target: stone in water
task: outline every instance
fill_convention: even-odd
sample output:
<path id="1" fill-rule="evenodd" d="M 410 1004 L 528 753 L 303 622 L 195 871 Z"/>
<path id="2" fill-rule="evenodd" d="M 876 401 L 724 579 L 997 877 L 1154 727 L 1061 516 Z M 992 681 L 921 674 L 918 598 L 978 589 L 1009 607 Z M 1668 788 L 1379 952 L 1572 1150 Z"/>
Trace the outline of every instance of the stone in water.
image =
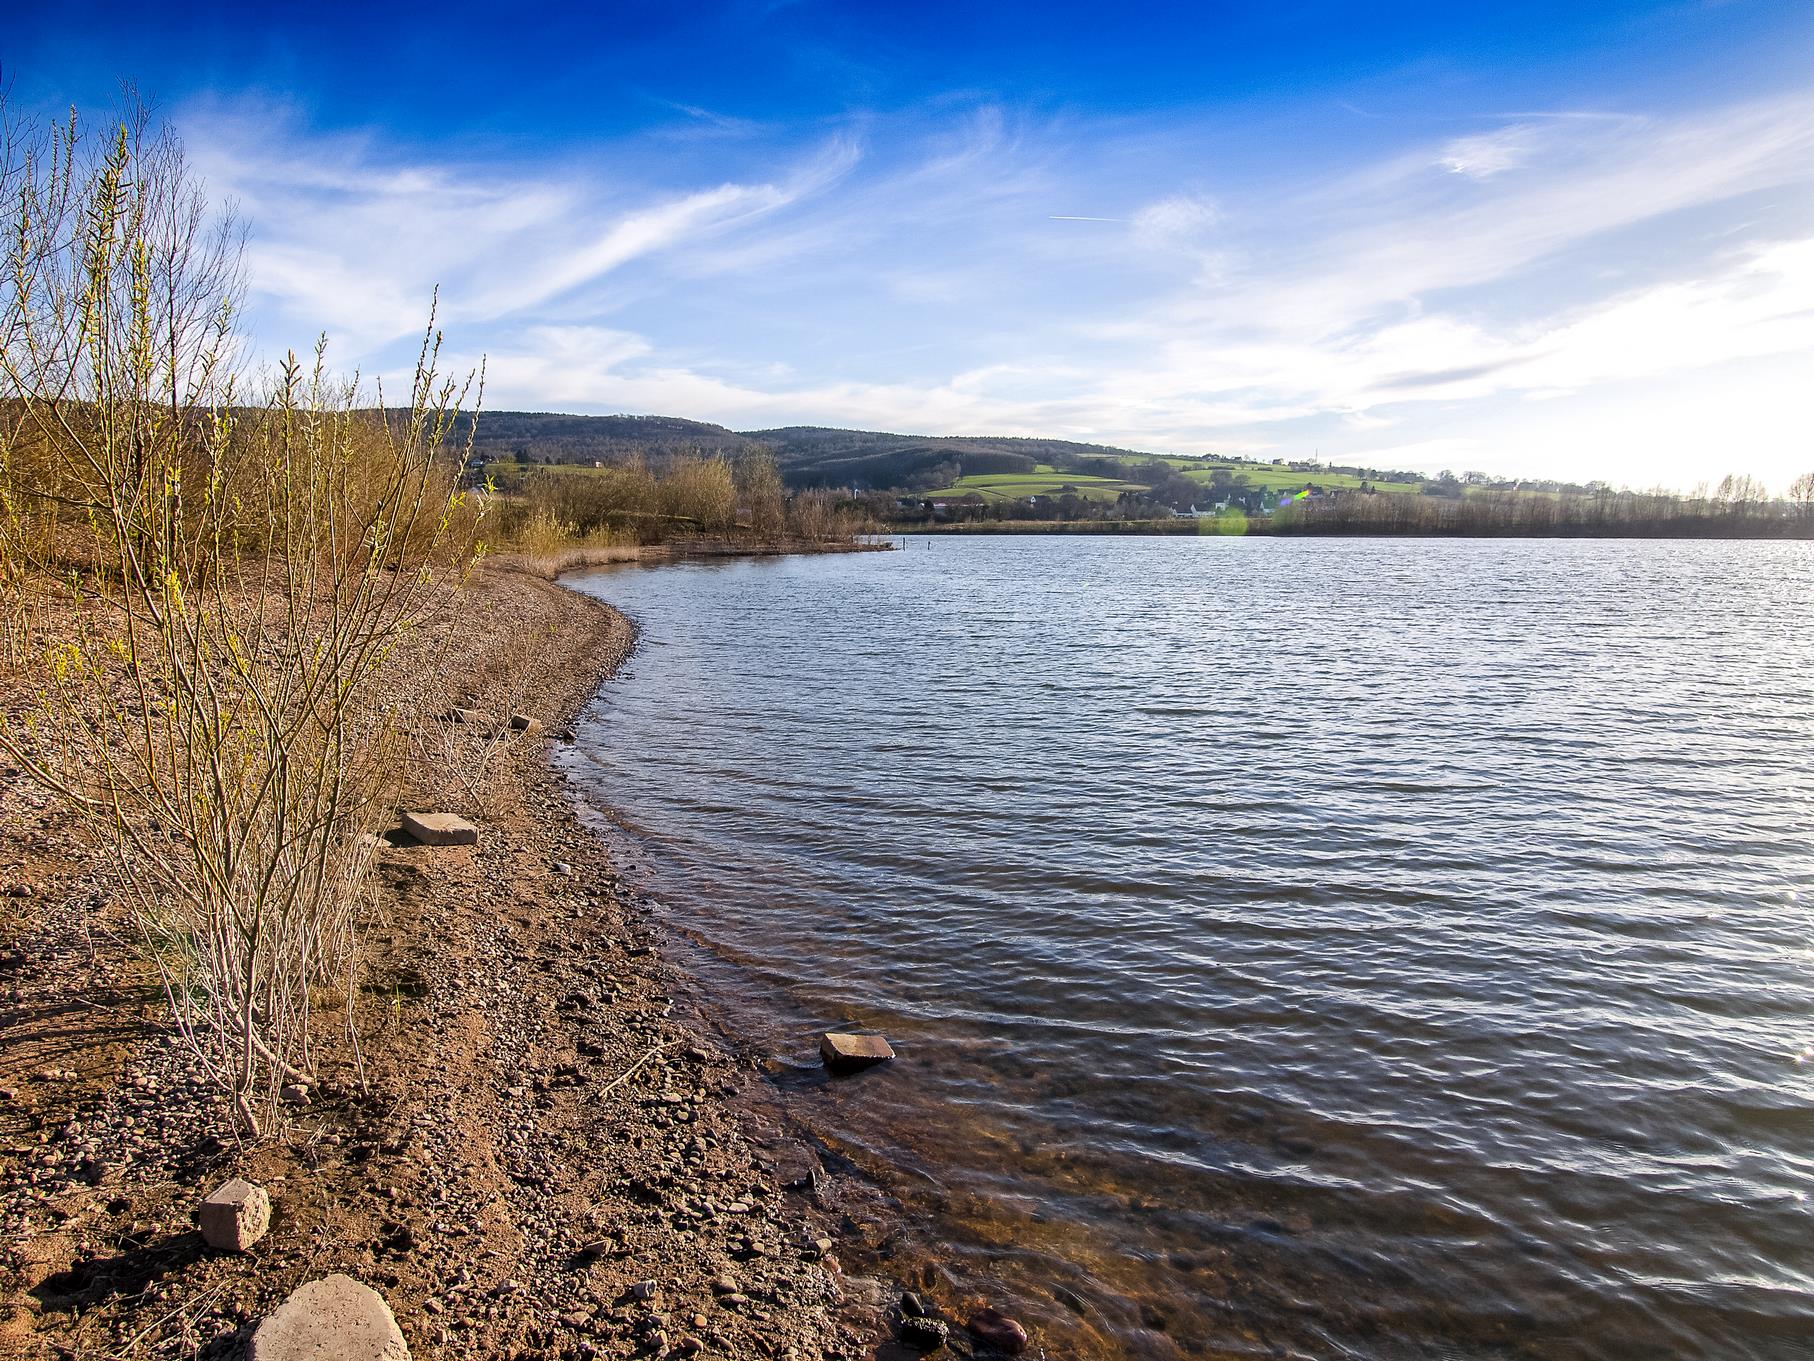
<path id="1" fill-rule="evenodd" d="M 894 1050 L 883 1036 L 833 1032 L 828 1032 L 821 1037 L 820 1050 L 826 1068 L 840 1072 L 855 1071 L 895 1058 Z"/>
<path id="2" fill-rule="evenodd" d="M 1025 1351 L 1029 1343 L 1027 1331 L 1019 1322 L 992 1307 L 983 1307 L 974 1312 L 966 1322 L 966 1329 L 974 1339 L 986 1347 L 1007 1355 L 1017 1355 Z"/>

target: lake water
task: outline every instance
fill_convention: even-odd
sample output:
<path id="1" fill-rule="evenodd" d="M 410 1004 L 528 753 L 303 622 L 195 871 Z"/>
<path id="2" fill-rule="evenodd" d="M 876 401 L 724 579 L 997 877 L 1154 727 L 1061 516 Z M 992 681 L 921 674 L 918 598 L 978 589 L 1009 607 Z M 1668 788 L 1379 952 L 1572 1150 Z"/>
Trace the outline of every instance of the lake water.
<path id="1" fill-rule="evenodd" d="M 573 583 L 623 608 L 643 629 L 640 650 L 583 721 L 568 768 L 652 876 L 669 923 L 698 945 L 697 972 L 813 1128 L 901 1199 L 906 1226 L 887 1265 L 932 1280 L 946 1304 L 983 1294 L 1026 1319 L 1054 1357 L 1807 1358 L 1814 1331 L 1814 546 L 1754 543 L 917 537 L 901 552 L 612 570 Z M 877 1027 L 895 1040 L 899 1061 L 843 1082 L 818 1077 L 816 1032 L 842 1023 Z"/>

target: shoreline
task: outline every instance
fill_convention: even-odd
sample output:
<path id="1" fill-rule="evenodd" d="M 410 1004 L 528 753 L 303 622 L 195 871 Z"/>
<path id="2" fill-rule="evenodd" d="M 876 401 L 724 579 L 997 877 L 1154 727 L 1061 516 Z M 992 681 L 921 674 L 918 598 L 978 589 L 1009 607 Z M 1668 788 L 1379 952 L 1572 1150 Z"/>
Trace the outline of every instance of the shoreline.
<path id="1" fill-rule="evenodd" d="M 1368 540 L 1391 539 L 1433 541 L 1728 542 L 1794 543 L 1814 540 L 1814 530 L 1774 533 L 1724 533 L 1683 530 L 1672 532 L 1616 532 L 1612 530 L 1561 530 L 1554 532 L 1477 529 L 1372 529 L 1348 527 L 1275 526 L 1263 517 L 1253 517 L 1237 528 L 1217 528 L 1212 519 L 1035 521 L 1017 520 L 952 521 L 891 526 L 883 532 L 894 537 L 1018 537 L 1221 538 L 1260 538 L 1286 540 Z"/>
<path id="2" fill-rule="evenodd" d="M 573 792 L 548 747 L 630 654 L 634 631 L 621 614 L 596 599 L 498 563 L 477 576 L 449 629 L 466 648 L 476 700 L 536 715 L 550 735 L 510 743 L 485 777 L 477 847 L 421 847 L 393 835 L 374 868 L 379 894 L 357 1026 L 366 1089 L 338 1062 L 277 1139 L 243 1147 L 225 1140 L 218 1099 L 198 1079 L 111 915 L 103 876 L 60 836 L 52 800 L 15 787 L 0 792 L 0 807 L 26 854 L 0 869 L 10 907 L 0 1027 L 0 1225 L 9 1248 L 0 1264 L 0 1356 L 41 1357 L 179 1345 L 207 1358 L 239 1355 L 257 1322 L 302 1282 L 343 1270 L 386 1296 L 415 1356 L 867 1356 L 881 1334 L 887 1287 L 843 1275 L 827 1193 L 834 1175 L 807 1140 L 789 1133 L 774 1092 L 702 1016 L 674 1012 L 675 968 L 660 952 L 649 905 L 619 879 L 602 840 L 579 821 Z M 208 1252 L 194 1228 L 194 1205 L 232 1175 L 266 1186 L 273 1198 L 272 1231 L 246 1255 Z M 523 648 L 538 633 L 562 645 Z"/>
<path id="3" fill-rule="evenodd" d="M 675 540 L 651 545 L 575 546 L 542 556 L 510 551 L 490 559 L 492 570 L 513 571 L 557 582 L 562 576 L 612 565 L 646 565 L 704 559 L 758 558 L 891 551 L 894 545 L 871 538 L 819 541 L 787 539 L 754 542 L 734 539 L 699 538 Z"/>

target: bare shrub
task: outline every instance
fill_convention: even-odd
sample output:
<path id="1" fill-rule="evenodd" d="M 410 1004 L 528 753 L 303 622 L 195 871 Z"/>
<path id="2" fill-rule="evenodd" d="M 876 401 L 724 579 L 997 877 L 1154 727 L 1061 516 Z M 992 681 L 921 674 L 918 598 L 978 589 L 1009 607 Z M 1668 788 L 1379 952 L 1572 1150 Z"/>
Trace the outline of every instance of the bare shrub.
<path id="1" fill-rule="evenodd" d="M 7 417 L 0 455 L 0 574 L 10 655 L 34 672 L 36 697 L 24 718 L 0 725 L 0 749 L 89 818 L 117 857 L 149 957 L 159 969 L 177 1022 L 250 1129 L 267 1128 L 282 1082 L 316 1077 L 310 991 L 326 986 L 353 998 L 361 905 L 376 832 L 389 816 L 410 691 L 378 682 L 398 645 L 455 590 L 470 561 L 479 508 L 457 485 L 458 460 L 441 449 L 468 388 L 437 373 L 438 335 L 427 333 L 402 414 L 361 408 L 359 384 L 328 375 L 322 342 L 307 368 L 291 356 L 263 391 L 245 392 L 236 362 L 239 237 L 230 219 L 215 214 L 184 165 L 179 144 L 138 115 L 99 148 L 71 125 L 10 144 L 7 272 L 0 368 Z M 30 606 L 49 579 L 60 582 L 66 631 L 49 636 Z"/>

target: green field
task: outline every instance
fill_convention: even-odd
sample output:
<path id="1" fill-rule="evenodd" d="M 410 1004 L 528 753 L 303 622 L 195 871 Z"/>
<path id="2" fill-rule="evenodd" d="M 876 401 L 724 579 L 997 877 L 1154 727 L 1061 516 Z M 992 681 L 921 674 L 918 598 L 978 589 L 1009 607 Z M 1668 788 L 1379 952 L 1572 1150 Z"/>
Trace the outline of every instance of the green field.
<path id="1" fill-rule="evenodd" d="M 1056 495 L 1068 487 L 1085 500 L 1114 501 L 1123 491 L 1147 491 L 1147 483 L 1058 471 L 1048 464 L 1038 464 L 1031 473 L 971 474 L 944 488 L 915 494 L 928 499 L 976 494 L 986 502 L 1023 501 L 1035 495 Z M 1247 489 L 1273 492 L 1295 490 L 1310 482 L 1326 490 L 1360 488 L 1363 479 L 1348 475 L 1207 457 L 1165 456 L 1162 461 L 1181 471 L 1186 478 L 1208 486 L 1215 472 L 1225 470 L 1246 480 Z M 596 475 L 610 470 L 579 464 L 532 465 L 521 471 L 543 471 L 560 475 Z M 1379 481 L 1369 484 L 1383 493 L 1415 493 L 1422 488 L 1420 483 Z M 507 471 L 516 467 L 507 460 L 496 466 Z"/>
<path id="2" fill-rule="evenodd" d="M 1145 491 L 1147 486 L 1140 483 L 1045 470 L 1022 474 L 988 474 L 965 476 L 949 487 L 934 491 L 915 494 L 929 499 L 977 494 L 987 502 L 1018 501 L 1037 495 L 1055 495 L 1069 487 L 1081 498 L 1093 500 L 1114 500 L 1124 491 Z"/>
<path id="3" fill-rule="evenodd" d="M 1325 490 L 1359 489 L 1365 480 L 1349 474 L 1341 474 L 1318 470 L 1296 470 L 1281 466 L 1218 462 L 1207 466 L 1198 465 L 1185 470 L 1185 477 L 1208 485 L 1215 471 L 1224 469 L 1238 476 L 1244 476 L 1249 487 L 1259 490 L 1274 491 L 1301 488 L 1309 482 Z M 1383 493 L 1414 493 L 1420 490 L 1420 483 L 1373 481 L 1366 484 Z"/>
<path id="4" fill-rule="evenodd" d="M 1365 480 L 1351 475 L 1318 470 L 1305 470 L 1269 464 L 1260 464 L 1207 456 L 1164 456 L 1161 461 L 1183 473 L 1186 478 L 1208 485 L 1215 473 L 1225 471 L 1244 479 L 1249 489 L 1265 491 L 1296 490 L 1311 482 L 1324 490 L 1359 489 Z M 1384 493 L 1413 493 L 1421 490 L 1420 482 L 1372 481 L 1367 484 Z"/>
<path id="5" fill-rule="evenodd" d="M 922 494 L 930 498 L 977 494 L 987 502 L 1023 500 L 1036 495 L 1054 495 L 1069 486 L 1083 499 L 1113 500 L 1124 491 L 1146 491 L 1145 483 L 1059 472 L 1041 464 L 1034 472 L 1021 474 L 982 474 L 963 477 L 949 487 Z M 1208 487 L 1215 472 L 1225 470 L 1244 479 L 1248 489 L 1273 492 L 1298 489 L 1310 482 L 1326 490 L 1360 488 L 1364 480 L 1350 475 L 1202 458 L 1168 457 L 1162 461 L 1181 471 L 1186 478 Z M 1380 481 L 1369 484 L 1382 493 L 1415 493 L 1421 489 L 1418 483 Z"/>

